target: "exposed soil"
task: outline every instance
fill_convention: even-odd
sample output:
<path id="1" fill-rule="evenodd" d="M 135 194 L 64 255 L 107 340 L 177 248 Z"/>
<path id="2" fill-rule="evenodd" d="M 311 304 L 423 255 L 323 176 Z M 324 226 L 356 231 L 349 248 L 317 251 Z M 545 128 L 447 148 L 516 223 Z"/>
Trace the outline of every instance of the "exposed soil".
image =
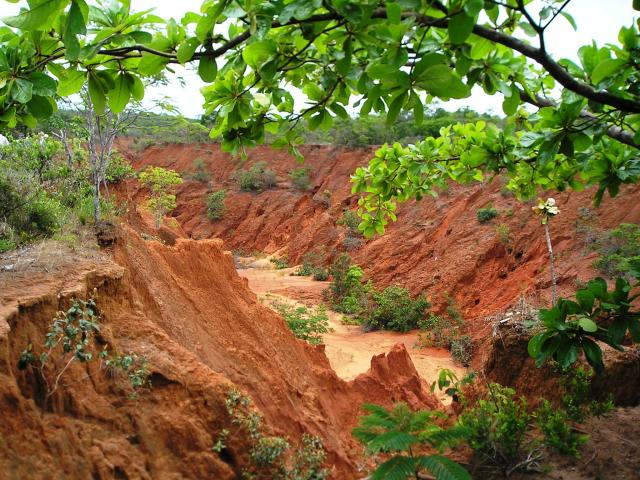
<path id="1" fill-rule="evenodd" d="M 371 358 L 375 355 L 385 354 L 398 344 L 404 345 L 419 375 L 430 384 L 437 379 L 439 371 L 445 368 L 454 371 L 460 379 L 465 375 L 465 369 L 456 365 L 452 360 L 449 351 L 442 349 L 416 347 L 417 332 L 401 333 L 384 331 L 364 332 L 360 326 L 344 324 L 342 314 L 328 310 L 331 332 L 323 335 L 324 349 L 331 366 L 338 376 L 345 380 L 352 380 L 370 368 Z M 247 278 L 249 286 L 267 306 L 270 299 L 276 296 L 282 301 L 293 303 L 299 302 L 311 307 L 316 306 L 321 302 L 321 292 L 330 282 L 313 281 L 310 277 L 292 276 L 297 267 L 278 270 L 270 267 L 268 261 L 250 263 L 251 267 L 238 270 L 241 277 Z M 445 404 L 450 403 L 450 397 L 441 393 L 438 398 Z"/>
<path id="2" fill-rule="evenodd" d="M 235 270 L 230 253 L 221 250 L 221 241 L 176 239 L 174 247 L 143 239 L 139 233 L 124 225 L 110 255 L 100 259 L 59 262 L 54 273 L 35 268 L 24 272 L 3 273 L 0 294 L 0 410 L 5 421 L 0 422 L 0 477 L 10 479 L 39 478 L 145 478 L 236 478 L 248 460 L 248 436 L 239 434 L 231 437 L 224 452 L 218 454 L 210 449 L 223 428 L 235 431 L 224 405 L 227 390 L 234 385 L 249 394 L 264 417 L 267 429 L 296 441 L 304 431 L 321 437 L 327 450 L 333 478 L 357 478 L 361 451 L 348 433 L 357 421 L 360 405 L 367 401 L 388 405 L 403 399 L 415 408 L 442 408 L 416 371 L 405 348 L 401 344 L 369 360 L 371 369 L 348 383 L 335 375 L 321 347 L 315 349 L 294 338 L 280 317 L 261 304 Z M 135 400 L 126 399 L 121 386 L 96 368 L 73 363 L 50 402 L 43 403 L 41 386 L 35 372 L 17 370 L 18 356 L 29 343 L 41 344 L 52 317 L 75 296 L 86 298 L 93 290 L 102 315 L 102 340 L 115 352 L 135 352 L 148 356 L 153 387 Z"/>
<path id="3" fill-rule="evenodd" d="M 539 218 L 531 213 L 531 204 L 521 204 L 502 189 L 504 182 L 499 177 L 492 182 L 467 186 L 454 185 L 437 197 L 399 205 L 398 221 L 390 224 L 384 236 L 365 241 L 348 252 L 378 285 L 398 283 L 416 293 L 425 292 L 439 309 L 444 307 L 443 291 L 454 297 L 476 339 L 483 337 L 481 322 L 473 321 L 504 310 L 522 296 L 545 305 L 550 300 L 550 283 L 544 236 Z M 291 264 L 298 264 L 305 253 L 313 250 L 324 253 L 327 262 L 345 249 L 346 229 L 336 224 L 344 209 L 354 207 L 358 199 L 350 193 L 349 175 L 372 157 L 375 148 L 352 150 L 330 146 L 307 146 L 302 149 L 306 166 L 311 168 L 311 188 L 306 192 L 292 187 L 287 173 L 300 165 L 284 151 L 262 146 L 249 151 L 246 164 L 222 152 L 217 145 L 168 145 L 129 155 L 136 168 L 154 165 L 175 169 L 188 178 L 178 191 L 178 208 L 172 213 L 185 233 L 193 238 L 222 238 L 230 250 L 257 251 L 287 255 Z M 612 228 L 622 222 L 640 222 L 640 186 L 624 187 L 616 199 L 606 198 L 598 209 L 592 206 L 593 189 L 553 194 L 562 213 L 552 221 L 551 232 L 556 253 L 560 295 L 571 295 L 577 283 L 597 275 L 591 266 L 596 254 L 587 247 L 593 234 L 602 228 Z M 241 192 L 232 177 L 234 170 L 246 168 L 261 160 L 277 173 L 277 187 L 259 193 Z M 221 220 L 211 221 L 206 217 L 205 200 L 207 192 L 221 188 L 227 191 L 227 212 Z M 203 161 L 211 177 L 208 183 L 189 180 L 196 157 Z M 498 218 L 486 224 L 479 224 L 475 212 L 491 203 L 499 212 Z M 132 184 L 129 195 L 140 203 L 146 194 Z M 507 230 L 509 241 L 502 241 L 496 230 L 500 224 Z"/>

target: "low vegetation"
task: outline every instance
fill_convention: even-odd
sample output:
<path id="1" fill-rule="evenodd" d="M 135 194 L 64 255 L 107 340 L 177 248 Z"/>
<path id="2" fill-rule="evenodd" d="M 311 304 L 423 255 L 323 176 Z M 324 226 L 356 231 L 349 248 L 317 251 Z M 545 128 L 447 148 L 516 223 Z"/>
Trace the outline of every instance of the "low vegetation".
<path id="1" fill-rule="evenodd" d="M 443 412 L 426 410 L 413 411 L 403 402 L 395 404 L 391 410 L 372 404 L 365 404 L 361 407 L 368 414 L 359 418 L 359 423 L 352 431 L 352 435 L 364 445 L 369 455 L 387 454 L 392 456 L 377 466 L 370 478 L 373 480 L 388 479 L 424 478 L 426 472 L 433 474 L 437 479 L 462 480 L 470 480 L 471 476 L 464 468 L 441 454 L 418 454 L 426 446 L 441 453 L 446 448 L 462 441 L 464 437 L 464 431 L 456 427 L 444 429 L 439 424 L 447 417 Z"/>
<path id="2" fill-rule="evenodd" d="M 476 213 L 477 219 L 479 223 L 484 224 L 489 222 L 498 216 L 498 211 L 491 205 L 483 208 L 478 209 Z"/>
<path id="3" fill-rule="evenodd" d="M 314 309 L 310 309 L 304 306 L 295 306 L 279 301 L 272 301 L 272 305 L 284 319 L 296 338 L 301 339 L 313 345 L 318 345 L 323 343 L 322 335 L 329 332 L 329 321 L 325 306 L 321 304 Z"/>
<path id="4" fill-rule="evenodd" d="M 150 191 L 150 197 L 147 203 L 148 208 L 153 212 L 155 220 L 155 226 L 157 230 L 161 227 L 164 216 L 176 208 L 176 195 L 172 193 L 175 186 L 182 184 L 183 180 L 179 174 L 173 170 L 167 169 L 160 167 L 149 167 L 139 174 L 140 182 L 148 187 Z"/>
<path id="5" fill-rule="evenodd" d="M 236 171 L 233 176 L 238 183 L 242 191 L 252 191 L 257 192 L 274 187 L 276 184 L 276 175 L 274 171 L 268 168 L 266 162 L 257 162 L 250 167 L 251 168 Z"/>
<path id="6" fill-rule="evenodd" d="M 238 438 L 249 443 L 249 463 L 242 472 L 242 478 L 257 479 L 308 480 L 323 480 L 328 478 L 330 472 L 324 465 L 327 456 L 321 440 L 308 434 L 303 434 L 298 444 L 293 448 L 286 437 L 268 435 L 263 426 L 263 418 L 253 407 L 251 399 L 235 388 L 230 388 L 227 393 L 225 401 L 227 412 L 234 427 L 233 431 L 226 429 L 221 430 L 211 450 L 221 454 L 227 453 L 227 444 L 230 438 Z"/>
<path id="7" fill-rule="evenodd" d="M 351 263 L 351 258 L 346 254 L 341 254 L 334 262 L 330 270 L 332 281 L 324 295 L 330 302 L 334 310 L 344 313 L 350 317 L 349 323 L 361 324 L 366 330 L 389 330 L 405 332 L 417 327 L 430 305 L 426 298 L 422 296 L 412 299 L 408 291 L 397 285 L 391 285 L 382 290 L 378 290 L 371 281 L 363 282 L 364 271 L 357 265 Z"/>
<path id="8" fill-rule="evenodd" d="M 135 398 L 139 390 L 150 386 L 149 373 L 146 357 L 131 353 L 124 355 L 111 354 L 103 341 L 98 341 L 101 317 L 94 299 L 90 298 L 87 300 L 73 299 L 68 309 L 57 313 L 50 326 L 41 348 L 30 343 L 21 353 L 17 365 L 20 370 L 30 370 L 43 385 L 44 398 L 39 400 L 45 409 L 50 398 L 59 388 L 67 371 L 76 363 L 89 363 L 98 360 L 100 369 L 106 369 L 113 378 L 123 374 L 129 381 L 129 396 Z M 89 378 L 88 373 L 85 378 Z"/>
<path id="9" fill-rule="evenodd" d="M 196 158 L 193 162 L 192 167 L 192 171 L 190 175 L 191 179 L 203 183 L 208 183 L 211 177 L 206 164 L 201 158 Z"/>
<path id="10" fill-rule="evenodd" d="M 226 194 L 226 190 L 220 189 L 213 192 L 207 195 L 206 200 L 207 217 L 211 220 L 218 220 L 224 217 L 226 210 L 225 204 Z"/>
<path id="11" fill-rule="evenodd" d="M 336 221 L 336 225 L 342 226 L 346 229 L 345 236 L 342 243 L 347 251 L 354 250 L 360 247 L 364 242 L 361 232 L 359 230 L 359 225 L 361 221 L 360 217 L 352 210 L 347 209 L 343 211 L 343 213 L 340 219 Z"/>
<path id="12" fill-rule="evenodd" d="M 310 189 L 310 175 L 311 171 L 310 167 L 299 167 L 290 171 L 289 176 L 291 180 L 294 187 L 300 190 L 304 191 Z"/>
<path id="13" fill-rule="evenodd" d="M 81 226 L 91 223 L 94 217 L 94 205 L 92 175 L 87 153 L 80 141 L 75 139 L 67 144 L 68 152 L 63 143 L 50 136 L 40 133 L 20 138 L 10 138 L 4 144 L 0 144 L 0 253 L 8 251 L 42 238 L 60 237 L 75 239 Z M 113 184 L 135 175 L 130 164 L 114 151 L 105 173 L 105 182 Z M 108 194 L 108 185 L 102 185 L 107 195 L 100 198 L 101 209 L 108 219 L 116 209 L 115 204 Z"/>
<path id="14" fill-rule="evenodd" d="M 594 242 L 593 247 L 600 257 L 594 262 L 594 267 L 610 278 L 630 276 L 634 266 L 640 264 L 640 225 L 635 224 L 623 223 L 617 227 L 599 236 Z"/>

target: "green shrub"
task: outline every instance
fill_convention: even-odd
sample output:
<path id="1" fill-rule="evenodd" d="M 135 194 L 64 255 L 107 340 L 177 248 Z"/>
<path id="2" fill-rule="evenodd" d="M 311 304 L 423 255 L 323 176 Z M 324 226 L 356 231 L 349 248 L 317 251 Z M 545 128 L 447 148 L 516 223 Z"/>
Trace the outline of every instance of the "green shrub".
<path id="1" fill-rule="evenodd" d="M 447 417 L 440 411 L 421 410 L 413 412 L 406 403 L 401 402 L 394 405 L 392 409 L 388 410 L 381 406 L 366 403 L 362 407 L 369 415 L 360 417 L 358 425 L 352 430 L 352 435 L 364 445 L 368 454 L 391 454 L 390 458 L 380 464 L 369 478 L 376 479 L 391 479 L 426 478 L 425 471 L 433 474 L 437 480 L 470 480 L 470 475 L 463 467 L 439 454 L 425 455 L 415 454 L 424 450 L 424 445 L 439 452 L 463 439 L 464 431 L 456 426 L 445 430 L 436 423 Z"/>
<path id="2" fill-rule="evenodd" d="M 588 436 L 577 433 L 572 426 L 569 416 L 565 410 L 552 407 L 548 400 L 543 400 L 540 406 L 535 413 L 535 416 L 537 424 L 543 434 L 545 444 L 562 454 L 579 458 L 580 448 L 588 440 Z"/>
<path id="3" fill-rule="evenodd" d="M 562 403 L 570 420 L 577 422 L 582 422 L 590 416 L 601 416 L 611 411 L 615 407 L 611 398 L 604 402 L 600 402 L 592 398 L 590 389 L 591 383 L 594 373 L 591 369 L 580 366 L 570 368 L 563 372 L 560 378 L 560 385 L 563 390 Z"/>
<path id="4" fill-rule="evenodd" d="M 284 269 L 289 268 L 288 259 L 287 257 L 277 258 L 278 257 L 273 257 L 269 259 L 272 264 L 273 264 L 276 269 Z"/>
<path id="5" fill-rule="evenodd" d="M 470 365 L 473 355 L 473 343 L 471 337 L 467 335 L 462 335 L 462 336 L 452 339 L 450 345 L 451 354 L 454 361 L 466 367 Z"/>
<path id="6" fill-rule="evenodd" d="M 635 224 L 623 223 L 616 228 L 606 233 L 595 242 L 595 248 L 600 257 L 594 263 L 594 267 L 610 278 L 621 277 L 628 275 L 634 262 L 640 262 L 640 225 Z"/>
<path id="7" fill-rule="evenodd" d="M 347 254 L 341 253 L 334 261 L 329 270 L 329 272 L 332 278 L 332 282 L 329 288 L 331 302 L 335 305 L 340 304 L 342 300 L 349 292 L 349 290 L 352 286 L 352 280 L 347 281 L 347 275 L 351 266 L 351 257 Z"/>
<path id="8" fill-rule="evenodd" d="M 303 306 L 296 307 L 282 302 L 275 301 L 271 304 L 285 320 L 295 337 L 303 340 L 313 345 L 317 345 L 322 343 L 322 335 L 329 332 L 328 316 L 325 307 L 321 304 L 313 311 Z"/>
<path id="9" fill-rule="evenodd" d="M 512 240 L 511 237 L 511 233 L 510 229 L 506 224 L 502 223 L 496 227 L 496 232 L 501 242 L 505 245 L 506 245 L 510 244 Z"/>
<path id="10" fill-rule="evenodd" d="M 446 348 L 451 350 L 453 342 L 460 338 L 460 332 L 464 322 L 462 315 L 456 306 L 455 299 L 444 292 L 443 296 L 447 303 L 444 316 L 431 313 L 428 318 L 421 321 L 417 326 L 422 330 L 418 335 L 418 345 L 429 347 Z M 460 359 L 463 360 L 466 356 L 463 351 L 467 345 L 465 344 L 466 340 L 458 341 L 456 355 L 461 354 Z"/>
<path id="11" fill-rule="evenodd" d="M 324 247 L 320 247 L 320 249 L 311 251 L 304 254 L 302 258 L 303 262 L 299 268 L 293 275 L 306 276 L 312 276 L 313 280 L 318 281 L 326 281 L 329 277 L 329 270 L 322 265 L 324 256 Z"/>
<path id="12" fill-rule="evenodd" d="M 425 310 L 431 306 L 425 297 L 420 296 L 414 300 L 411 297 L 408 290 L 396 285 L 393 285 L 386 288 L 381 292 L 374 291 L 372 294 L 373 304 L 372 311 L 365 321 L 365 326 L 370 329 L 374 330 L 381 329 L 405 332 L 417 327 L 418 322 L 424 315 Z"/>
<path id="13" fill-rule="evenodd" d="M 205 162 L 200 158 L 195 158 L 192 165 L 193 171 L 191 174 L 191 178 L 196 181 L 203 183 L 209 182 L 210 178 L 210 174 L 208 170 Z"/>
<path id="14" fill-rule="evenodd" d="M 313 280 L 318 281 L 324 281 L 328 280 L 329 276 L 329 274 L 328 270 L 324 268 L 316 267 L 313 273 Z"/>
<path id="15" fill-rule="evenodd" d="M 276 177 L 275 172 L 267 168 L 267 162 L 257 162 L 248 169 L 236 171 L 233 176 L 238 182 L 242 191 L 261 191 L 265 189 L 272 188 L 276 183 Z"/>
<path id="16" fill-rule="evenodd" d="M 308 167 L 300 167 L 293 170 L 288 174 L 293 184 L 297 189 L 304 190 L 308 190 L 310 187 L 310 176 L 311 169 Z"/>
<path id="17" fill-rule="evenodd" d="M 531 418 L 527 410 L 526 400 L 522 398 L 515 398 L 515 390 L 496 384 L 489 384 L 489 391 L 485 397 L 478 400 L 476 404 L 463 412 L 459 418 L 458 424 L 465 429 L 467 442 L 474 452 L 506 473 L 519 464 L 522 458 L 525 436 Z"/>
<path id="18" fill-rule="evenodd" d="M 221 219 L 224 215 L 226 210 L 224 202 L 226 198 L 226 192 L 224 189 L 220 189 L 209 194 L 206 199 L 207 214 L 208 218 L 212 220 L 216 220 Z"/>
<path id="19" fill-rule="evenodd" d="M 344 226 L 347 230 L 347 235 L 354 237 L 362 236 L 358 228 L 361 222 L 360 218 L 355 211 L 347 209 L 344 210 L 340 219 L 336 221 L 336 225 Z"/>
<path id="20" fill-rule="evenodd" d="M 264 435 L 262 415 L 253 410 L 251 399 L 235 388 L 231 388 L 227 393 L 225 404 L 232 423 L 240 429 L 234 432 L 235 436 L 241 433 L 248 434 L 248 442 L 250 446 L 249 463 L 242 471 L 242 478 L 253 479 L 310 480 L 323 480 L 329 477 L 330 470 L 322 467 L 326 460 L 326 453 L 320 439 L 305 433 L 292 453 L 290 443 L 285 437 L 271 436 Z M 222 429 L 211 450 L 221 453 L 225 450 L 228 437 L 232 434 L 228 429 Z"/>
<path id="21" fill-rule="evenodd" d="M 106 181 L 112 184 L 116 184 L 128 178 L 134 178 L 136 174 L 135 170 L 129 162 L 116 152 L 112 154 L 106 169 L 105 176 Z"/>
<path id="22" fill-rule="evenodd" d="M 478 209 L 476 213 L 478 221 L 482 224 L 487 223 L 498 216 L 498 211 L 492 206 L 490 205 L 484 208 Z"/>

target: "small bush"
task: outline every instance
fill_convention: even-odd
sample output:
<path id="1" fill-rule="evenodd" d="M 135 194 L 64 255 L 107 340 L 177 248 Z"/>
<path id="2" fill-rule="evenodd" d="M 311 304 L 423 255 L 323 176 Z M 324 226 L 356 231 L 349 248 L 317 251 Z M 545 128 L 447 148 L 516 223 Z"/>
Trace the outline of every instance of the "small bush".
<path id="1" fill-rule="evenodd" d="M 511 237 L 511 232 L 509 227 L 505 224 L 501 224 L 496 227 L 496 232 L 502 244 L 506 245 L 510 244 L 512 240 Z"/>
<path id="2" fill-rule="evenodd" d="M 191 178 L 196 181 L 203 183 L 207 183 L 210 179 L 210 175 L 205 162 L 200 158 L 196 158 L 193 162 L 192 167 L 193 165 L 193 171 L 191 174 Z"/>
<path id="3" fill-rule="evenodd" d="M 340 219 L 336 221 L 336 225 L 344 226 L 347 230 L 347 235 L 354 237 L 362 236 L 361 235 L 358 227 L 361 222 L 360 217 L 352 210 L 344 210 L 342 215 Z"/>
<path id="4" fill-rule="evenodd" d="M 112 184 L 116 184 L 128 178 L 133 178 L 137 175 L 131 164 L 118 153 L 114 153 L 111 157 L 106 169 L 105 176 L 106 181 Z"/>
<path id="5" fill-rule="evenodd" d="M 308 190 L 310 187 L 310 176 L 311 169 L 308 167 L 300 167 L 293 170 L 288 174 L 295 188 L 302 190 Z"/>
<path id="6" fill-rule="evenodd" d="M 484 459 L 489 461 L 506 473 L 511 471 L 513 467 L 519 464 L 522 457 L 525 437 L 531 418 L 527 411 L 527 406 L 525 398 L 515 398 L 515 390 L 496 384 L 490 384 L 488 393 L 485 398 L 481 398 L 474 406 L 466 410 L 459 418 L 459 424 L 468 431 L 466 436 L 469 446 Z"/>
<path id="7" fill-rule="evenodd" d="M 590 386 L 594 374 L 593 370 L 580 366 L 568 370 L 562 373 L 560 380 L 560 385 L 564 392 L 562 399 L 563 406 L 570 420 L 577 422 L 582 422 L 590 416 L 601 416 L 611 411 L 615 407 L 611 398 L 604 402 L 600 402 L 591 398 Z"/>
<path id="8" fill-rule="evenodd" d="M 314 280 L 317 272 L 319 277 L 325 277 L 321 279 L 325 281 L 328 277 L 328 271 L 322 266 L 324 254 L 324 246 L 319 249 L 310 251 L 304 254 L 302 258 L 302 264 L 294 274 L 301 276 L 314 276 Z M 320 278 L 316 279 L 320 281 Z"/>
<path id="9" fill-rule="evenodd" d="M 618 227 L 604 234 L 601 238 L 597 240 L 595 248 L 600 256 L 594 263 L 595 268 L 599 270 L 605 275 L 611 278 L 620 277 L 628 275 L 634 262 L 640 262 L 640 225 L 624 223 L 619 225 Z"/>
<path id="10" fill-rule="evenodd" d="M 329 273 L 327 269 L 321 268 L 316 267 L 316 268 L 313 273 L 313 280 L 318 281 L 324 281 L 328 280 L 329 276 Z"/>
<path id="11" fill-rule="evenodd" d="M 277 258 L 278 257 L 273 257 L 269 259 L 271 260 L 270 261 L 274 266 L 277 270 L 289 268 L 288 259 L 287 257 Z"/>
<path id="12" fill-rule="evenodd" d="M 361 247 L 364 243 L 364 239 L 360 237 L 356 237 L 347 235 L 343 240 L 342 243 L 345 249 L 345 250 L 350 251 L 355 250 Z"/>
<path id="13" fill-rule="evenodd" d="M 381 329 L 405 332 L 417 327 L 419 321 L 424 315 L 425 310 L 431 306 L 425 297 L 421 296 L 414 300 L 412 300 L 408 290 L 396 285 L 385 288 L 382 292 L 373 292 L 372 297 L 374 306 L 372 311 L 365 321 L 365 325 L 369 328 L 374 330 Z"/>
<path id="14" fill-rule="evenodd" d="M 295 337 L 303 340 L 313 345 L 317 345 L 322 343 L 322 335 L 329 332 L 328 316 L 325 307 L 321 304 L 313 311 L 303 306 L 295 307 L 288 304 L 276 301 L 271 304 L 285 320 Z"/>
<path id="15" fill-rule="evenodd" d="M 463 335 L 450 341 L 451 354 L 454 361 L 466 367 L 470 365 L 473 355 L 473 343 L 471 337 L 467 335 Z"/>
<path id="16" fill-rule="evenodd" d="M 242 191 L 261 191 L 265 189 L 272 188 L 276 183 L 276 177 L 275 172 L 267 168 L 266 162 L 258 162 L 249 168 L 249 169 L 236 171 L 234 177 L 238 182 Z"/>
<path id="17" fill-rule="evenodd" d="M 541 405 L 538 409 L 535 414 L 537 424 L 543 434 L 545 444 L 562 454 L 575 457 L 579 457 L 580 451 L 580 447 L 588 440 L 588 436 L 579 434 L 574 430 L 571 424 L 570 418 L 565 410 L 553 408 L 547 400 L 543 400 Z"/>
<path id="18" fill-rule="evenodd" d="M 222 189 L 213 192 L 207 196 L 206 201 L 207 211 L 207 215 L 209 219 L 214 220 L 222 219 L 226 211 L 225 207 L 224 202 L 226 198 L 226 191 Z"/>
<path id="19" fill-rule="evenodd" d="M 484 208 L 478 209 L 476 213 L 479 223 L 484 224 L 489 222 L 498 216 L 498 211 L 492 206 L 490 205 Z"/>

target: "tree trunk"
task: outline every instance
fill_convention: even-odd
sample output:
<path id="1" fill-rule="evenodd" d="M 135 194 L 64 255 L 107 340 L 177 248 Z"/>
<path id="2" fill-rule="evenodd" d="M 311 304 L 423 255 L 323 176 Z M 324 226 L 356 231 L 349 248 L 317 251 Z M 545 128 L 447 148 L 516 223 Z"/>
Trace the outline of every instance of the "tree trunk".
<path id="1" fill-rule="evenodd" d="M 93 199 L 94 213 L 94 223 L 97 225 L 100 220 L 101 216 L 100 201 L 100 180 L 94 175 Z"/>
<path id="2" fill-rule="evenodd" d="M 545 230 L 545 235 L 547 247 L 549 255 L 550 266 L 551 282 L 552 303 L 552 307 L 555 306 L 557 299 L 557 286 L 556 288 L 557 282 L 554 261 L 554 257 L 550 234 L 549 226 L 548 222 L 544 224 Z"/>

